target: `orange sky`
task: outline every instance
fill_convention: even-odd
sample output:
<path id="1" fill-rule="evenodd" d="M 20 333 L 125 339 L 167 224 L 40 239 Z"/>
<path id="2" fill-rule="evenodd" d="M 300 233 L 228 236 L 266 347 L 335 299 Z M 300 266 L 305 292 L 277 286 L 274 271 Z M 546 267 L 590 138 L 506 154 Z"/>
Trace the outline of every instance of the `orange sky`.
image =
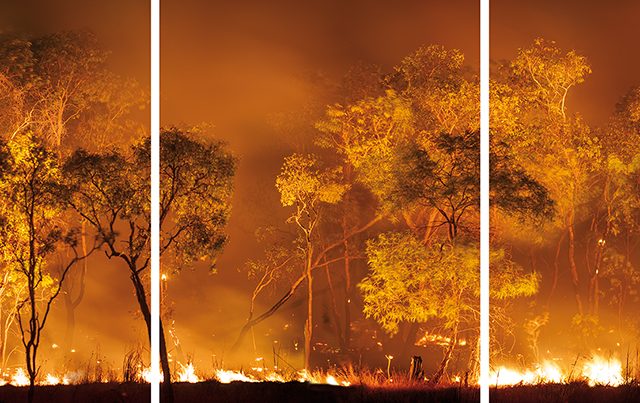
<path id="1" fill-rule="evenodd" d="M 574 49 L 588 58 L 593 70 L 591 76 L 576 89 L 569 101 L 575 102 L 574 106 L 590 123 L 598 125 L 604 124 L 612 112 L 617 101 L 632 86 L 640 85 L 640 52 L 638 52 L 638 41 L 640 37 L 640 1 L 634 0 L 596 1 L 572 0 L 532 0 L 524 1 L 502 0 L 491 0 L 491 59 L 512 59 L 518 48 L 530 45 L 536 37 L 554 40 L 564 49 Z"/>
<path id="2" fill-rule="evenodd" d="M 271 113 L 295 111 L 309 100 L 323 102 L 325 94 L 318 92 L 320 76 L 335 81 L 358 61 L 378 64 L 387 70 L 422 44 L 441 44 L 449 48 L 459 48 L 466 54 L 468 64 L 475 68 L 479 59 L 479 2 L 474 0 L 429 1 L 335 0 L 319 1 L 249 1 L 162 0 L 162 94 L 162 124 L 195 124 L 206 122 L 215 125 L 212 134 L 228 141 L 233 152 L 240 157 L 233 214 L 229 229 L 231 240 L 219 263 L 219 274 L 211 277 L 204 271 L 185 271 L 169 285 L 176 302 L 176 316 L 187 349 L 199 342 L 204 345 L 214 333 L 238 329 L 216 329 L 211 321 L 237 300 L 232 310 L 237 323 L 242 323 L 247 301 L 245 276 L 237 271 L 247 259 L 256 255 L 253 233 L 256 227 L 283 218 L 273 183 L 283 156 L 291 151 L 290 145 L 269 126 L 268 119 Z M 585 84 L 576 89 L 572 99 L 590 123 L 601 124 L 605 122 L 618 98 L 631 86 L 640 84 L 640 55 L 637 44 L 640 33 L 640 0 L 617 0 L 613 2 L 532 0 L 527 1 L 491 0 L 491 59 L 511 59 L 519 47 L 527 46 L 538 36 L 556 40 L 562 47 L 575 49 L 588 57 L 594 71 Z M 0 31 L 10 27 L 37 32 L 89 28 L 112 52 L 112 66 L 121 74 L 136 77 L 146 88 L 149 77 L 149 0 L 84 1 L 80 0 L 25 0 L 11 5 L 0 3 Z M 96 278 L 92 294 L 88 296 L 86 315 L 77 320 L 99 329 L 105 324 L 92 323 L 90 307 L 98 306 L 113 292 L 129 293 L 126 281 L 122 287 L 110 288 Z"/>

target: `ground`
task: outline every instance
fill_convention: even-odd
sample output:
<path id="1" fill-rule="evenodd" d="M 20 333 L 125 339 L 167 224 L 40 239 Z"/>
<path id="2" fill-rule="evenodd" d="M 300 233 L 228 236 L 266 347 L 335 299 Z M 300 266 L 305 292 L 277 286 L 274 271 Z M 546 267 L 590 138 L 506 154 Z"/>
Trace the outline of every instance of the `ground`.
<path id="1" fill-rule="evenodd" d="M 283 383 L 248 383 L 234 382 L 230 384 L 221 384 L 213 381 L 194 384 L 175 384 L 175 403 L 209 402 L 214 403 L 310 403 L 333 402 L 347 403 L 366 402 L 402 403 L 437 402 L 445 403 L 450 402 L 476 402 L 480 399 L 478 389 L 462 388 L 380 388 L 372 389 L 358 386 L 346 387 L 295 382 Z M 149 402 L 149 386 L 138 384 L 115 384 L 93 384 L 58 386 L 41 386 L 37 388 L 35 402 L 66 403 L 78 403 L 91 402 L 104 403 L 115 402 L 130 403 Z M 0 403 L 5 403 L 26 401 L 27 388 L 22 387 L 4 386 L 0 388 Z"/>
<path id="2" fill-rule="evenodd" d="M 349 403 L 406 403 L 433 402 L 444 403 L 451 402 L 462 403 L 479 401 L 479 390 L 475 388 L 464 388 L 452 387 L 442 388 L 420 387 L 411 389 L 403 388 L 371 388 L 360 386 L 343 387 L 295 382 L 285 383 L 248 383 L 234 382 L 230 384 L 222 384 L 213 381 L 194 384 L 175 384 L 176 403 L 198 402 L 225 403 L 243 403 L 247 402 L 274 403 L 321 403 L 326 402 Z M 604 387 L 590 387 L 583 383 L 564 385 L 515 386 L 491 390 L 491 403 L 511 403 L 548 402 L 553 403 L 640 402 L 640 386 Z M 149 386 L 140 384 L 119 384 L 109 383 L 60 386 L 39 386 L 36 393 L 36 402 L 101 403 L 119 402 L 124 403 L 149 403 Z M 0 403 L 21 402 L 26 401 L 26 388 L 7 385 L 0 388 Z"/>
<path id="3" fill-rule="evenodd" d="M 599 386 L 593 387 L 589 387 L 586 383 L 579 382 L 568 384 L 547 384 L 531 386 L 517 386 L 492 390 L 490 394 L 491 403 L 531 403 L 535 402 L 556 403 L 593 403 L 608 402 L 625 403 L 640 402 L 640 387 L 637 385 L 626 385 L 618 387 Z"/>

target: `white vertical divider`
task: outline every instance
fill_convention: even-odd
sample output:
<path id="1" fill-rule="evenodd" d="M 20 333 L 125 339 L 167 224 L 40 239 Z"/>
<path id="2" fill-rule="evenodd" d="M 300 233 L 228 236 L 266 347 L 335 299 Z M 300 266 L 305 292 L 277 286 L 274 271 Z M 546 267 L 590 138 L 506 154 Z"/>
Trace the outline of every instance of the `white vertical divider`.
<path id="1" fill-rule="evenodd" d="M 151 402 L 156 403 L 160 401 L 159 329 L 160 299 L 160 262 L 159 243 L 160 239 L 159 217 L 160 185 L 159 181 L 160 163 L 160 28 L 160 0 L 151 0 L 151 120 L 150 124 L 151 130 L 151 191 L 150 195 L 151 247 L 151 285 L 150 289 L 151 297 L 151 337 L 150 344 L 151 358 L 150 356 L 152 378 L 151 385 Z"/>
<path id="2" fill-rule="evenodd" d="M 489 403 L 489 267 L 489 165 L 489 25 L 489 0 L 480 0 L 480 308 L 480 403 Z"/>

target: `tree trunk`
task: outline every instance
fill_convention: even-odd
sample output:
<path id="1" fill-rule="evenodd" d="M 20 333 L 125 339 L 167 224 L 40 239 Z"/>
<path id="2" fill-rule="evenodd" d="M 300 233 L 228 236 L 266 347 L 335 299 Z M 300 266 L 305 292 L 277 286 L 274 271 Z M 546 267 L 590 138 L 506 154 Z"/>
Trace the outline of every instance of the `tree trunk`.
<path id="1" fill-rule="evenodd" d="M 470 380 L 472 383 L 479 378 L 479 371 L 480 361 L 479 357 L 480 347 L 480 339 L 478 336 L 472 350 L 470 354 L 467 370 L 465 374 L 464 381 L 465 386 L 468 386 Z"/>
<path id="2" fill-rule="evenodd" d="M 167 403 L 174 403 L 174 398 L 173 389 L 171 381 L 171 375 L 170 368 L 168 360 L 168 354 L 163 324 L 161 319 L 159 325 L 160 357 L 161 365 L 163 373 L 163 383 L 162 387 L 163 391 L 162 396 L 162 400 Z"/>
<path id="3" fill-rule="evenodd" d="M 160 344 L 160 360 L 163 374 L 162 395 L 162 401 L 168 403 L 173 403 L 174 400 L 173 389 L 171 382 L 171 375 L 163 327 L 161 319 L 160 322 L 159 330 Z M 144 286 L 139 276 L 133 268 L 131 278 L 131 279 L 135 289 L 138 303 L 146 325 L 149 341 L 151 340 L 151 313 L 147 301 Z"/>
<path id="4" fill-rule="evenodd" d="M 64 296 L 66 315 L 66 322 L 65 335 L 63 343 L 64 355 L 68 354 L 73 347 L 75 330 L 75 307 L 73 303 L 72 299 L 68 291 Z"/>
<path id="5" fill-rule="evenodd" d="M 341 329 L 341 324 L 340 317 L 338 313 L 335 292 L 330 272 L 329 265 L 325 263 L 325 271 L 329 288 L 331 301 L 331 306 L 333 318 L 332 322 L 334 326 L 334 328 L 340 349 L 343 353 L 345 350 L 345 345 L 343 335 Z"/>
<path id="6" fill-rule="evenodd" d="M 282 297 L 266 311 L 260 315 L 246 323 L 242 328 L 237 339 L 232 347 L 232 352 L 238 349 L 246 333 L 254 326 L 271 316 L 294 295 L 297 290 L 307 277 L 307 271 L 305 270 L 290 287 L 283 297 Z M 365 231 L 370 228 L 383 218 L 382 214 L 377 216 L 364 225 L 350 232 L 346 238 L 350 238 Z M 312 271 L 319 264 L 321 257 L 343 244 L 344 242 L 340 241 L 328 247 L 323 251 L 319 253 L 311 267 Z"/>
<path id="7" fill-rule="evenodd" d="M 35 389 L 35 385 L 33 381 L 31 379 L 30 382 L 28 392 L 28 403 L 33 403 L 34 399 Z"/>
<path id="8" fill-rule="evenodd" d="M 570 272 L 576 300 L 578 312 L 581 316 L 584 313 L 581 295 L 580 294 L 580 288 L 579 279 L 576 262 L 575 261 L 575 237 L 574 228 L 575 212 L 572 207 L 569 213 L 568 222 L 569 245 L 568 252 L 568 256 Z"/>
<path id="9" fill-rule="evenodd" d="M 75 318 L 75 313 L 84 296 L 85 288 L 85 278 L 88 267 L 88 259 L 83 259 L 82 263 L 82 267 L 79 280 L 79 289 L 77 297 L 73 298 L 72 294 L 73 280 L 69 279 L 65 284 L 66 291 L 64 294 L 64 299 L 66 311 L 66 325 L 64 343 L 65 354 L 67 354 L 73 347 L 75 335 L 75 327 L 76 323 Z M 82 219 L 81 226 L 81 248 L 83 257 L 87 255 L 86 230 L 86 221 Z"/>
<path id="10" fill-rule="evenodd" d="M 234 344 L 231 349 L 233 351 L 237 351 L 246 333 L 256 325 L 271 316 L 294 295 L 298 288 L 307 277 L 307 273 L 305 272 L 293 283 L 288 291 L 272 306 L 265 312 L 257 317 L 252 319 L 250 318 L 242 328 Z"/>
<path id="11" fill-rule="evenodd" d="M 6 325 L 6 320 L 4 316 L 4 311 L 0 308 L 0 338 L 1 336 L 0 345 L 0 373 L 5 373 L 6 355 L 7 332 Z"/>
<path id="12" fill-rule="evenodd" d="M 419 328 L 419 324 L 415 322 L 412 322 L 409 327 L 405 336 L 399 353 L 399 357 L 403 359 L 407 354 L 407 350 L 411 347 L 415 347 L 416 334 Z"/>
<path id="13" fill-rule="evenodd" d="M 547 303 L 547 308 L 550 304 L 550 301 L 557 287 L 559 272 L 559 263 L 561 247 L 563 242 L 566 235 L 566 233 L 564 230 L 557 243 L 554 261 L 554 267 L 553 278 L 551 288 L 548 296 Z"/>
<path id="14" fill-rule="evenodd" d="M 450 342 L 445 353 L 438 370 L 434 375 L 431 381 L 434 384 L 438 384 L 445 373 L 448 367 L 448 365 L 453 355 L 453 352 L 457 344 L 458 336 L 458 324 L 456 324 L 453 330 Z"/>
<path id="15" fill-rule="evenodd" d="M 350 309 L 352 298 L 352 293 L 351 274 L 348 236 L 347 235 L 347 224 L 346 216 L 343 216 L 343 220 L 342 225 L 343 229 L 344 249 L 344 270 L 345 282 L 344 315 L 344 333 L 343 341 L 344 345 L 342 353 L 347 354 L 350 348 L 351 330 L 351 318 Z"/>
<path id="16" fill-rule="evenodd" d="M 411 358 L 409 374 L 410 381 L 423 381 L 424 372 L 422 368 L 422 358 L 419 356 L 414 356 Z"/>
<path id="17" fill-rule="evenodd" d="M 310 361 L 312 344 L 313 326 L 313 288 L 312 265 L 312 257 L 313 249 L 309 240 L 307 240 L 306 272 L 308 289 L 307 308 L 307 319 L 305 325 L 304 335 L 305 339 L 305 345 L 304 368 L 310 371 L 311 365 Z"/>

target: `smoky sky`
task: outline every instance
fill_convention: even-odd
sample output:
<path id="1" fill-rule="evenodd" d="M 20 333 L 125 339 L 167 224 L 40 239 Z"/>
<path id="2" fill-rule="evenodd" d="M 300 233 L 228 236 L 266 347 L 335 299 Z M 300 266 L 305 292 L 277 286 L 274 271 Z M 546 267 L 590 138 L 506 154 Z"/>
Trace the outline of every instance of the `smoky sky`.
<path id="1" fill-rule="evenodd" d="M 214 355 L 221 357 L 233 342 L 246 316 L 253 282 L 248 281 L 243 268 L 247 259 L 260 258 L 261 248 L 255 241 L 254 231 L 260 226 L 275 225 L 285 228 L 286 210 L 280 204 L 275 182 L 283 157 L 297 149 L 296 140 L 309 143 L 313 133 L 313 120 L 303 120 L 284 135 L 269 123 L 271 115 L 281 113 L 302 113 L 305 104 L 325 105 L 335 102 L 324 90 L 327 84 L 341 79 L 357 63 L 378 64 L 385 73 L 422 45 L 436 44 L 461 50 L 469 67 L 477 72 L 479 59 L 479 3 L 474 0 L 440 1 L 232 1 L 163 0 L 161 7 L 161 120 L 163 125 L 191 125 L 205 122 L 213 125 L 209 135 L 227 141 L 230 149 L 239 159 L 231 217 L 228 227 L 229 241 L 217 263 L 218 274 L 210 275 L 204 269 L 184 270 L 170 278 L 167 288 L 173 304 L 176 332 L 186 352 L 205 363 Z M 255 337 L 268 343 L 275 339 L 302 337 L 300 307 L 293 301 L 276 316 L 257 328 Z M 257 312 L 279 297 L 279 291 L 263 298 Z M 285 333 L 282 325 L 287 323 L 293 324 Z"/>
<path id="2" fill-rule="evenodd" d="M 252 234 L 260 225 L 283 223 L 286 212 L 280 207 L 274 183 L 283 156 L 293 151 L 291 144 L 268 123 L 272 113 L 296 112 L 306 102 L 329 103 L 334 101 L 319 90 L 325 81 L 336 81 L 358 62 L 377 64 L 386 71 L 423 44 L 438 44 L 459 49 L 466 55 L 466 63 L 477 72 L 479 57 L 479 2 L 475 0 L 432 1 L 331 0 L 327 1 L 246 1 L 163 0 L 161 4 L 161 120 L 163 125 L 212 124 L 210 135 L 228 142 L 230 150 L 240 158 L 229 230 L 230 241 L 217 263 L 218 274 L 212 275 L 200 267 L 171 276 L 167 288 L 172 301 L 176 332 L 187 352 L 200 353 L 203 361 L 210 360 L 208 353 L 224 350 L 225 346 L 214 346 L 211 337 L 227 331 L 230 342 L 245 318 L 251 284 L 240 270 L 246 260 L 261 254 Z M 603 125 L 620 96 L 632 85 L 640 85 L 640 55 L 638 51 L 640 2 L 629 0 L 606 2 L 563 0 L 515 1 L 491 0 L 491 59 L 513 59 L 518 48 L 530 45 L 535 37 L 556 40 L 561 47 L 576 50 L 588 58 L 594 73 L 576 89 L 570 100 L 590 123 Z M 135 78 L 147 88 L 149 79 L 149 2 L 145 0 L 116 0 L 100 2 L 75 0 L 30 0 L 10 2 L 0 1 L 0 31 L 15 30 L 38 34 L 73 29 L 90 29 L 112 53 L 111 64 L 117 73 Z M 87 291 L 87 300 L 77 320 L 84 335 L 114 334 L 109 324 L 95 320 L 95 312 L 105 312 L 105 300 L 123 304 L 115 321 L 131 326 L 135 306 L 124 274 L 116 285 L 109 286 L 119 271 L 103 258 L 95 258 Z M 121 295 L 131 296 L 131 305 L 122 303 Z M 117 353 L 122 347 L 114 342 Z M 310 121 L 306 130 L 314 130 Z"/>
<path id="3" fill-rule="evenodd" d="M 168 294 L 175 300 L 174 313 L 177 333 L 182 335 L 185 348 L 195 353 L 202 347 L 210 354 L 221 354 L 233 340 L 245 318 L 251 286 L 242 270 L 245 260 L 260 256 L 260 247 L 254 242 L 253 231 L 261 225 L 283 223 L 286 217 L 273 184 L 283 157 L 294 149 L 289 141 L 268 124 L 269 114 L 300 111 L 300 105 L 310 102 L 329 103 L 334 101 L 320 90 L 325 80 L 337 80 L 358 62 L 373 63 L 387 71 L 421 45 L 436 44 L 459 49 L 465 54 L 467 64 L 476 72 L 479 59 L 479 1 L 270 1 L 211 2 L 194 0 L 166 1 L 162 2 L 161 54 L 162 83 L 162 125 L 212 123 L 211 135 L 225 140 L 240 160 L 235 185 L 232 217 L 228 227 L 230 240 L 218 262 L 218 274 L 210 276 L 201 270 L 185 270 L 170 281 Z M 587 57 L 594 72 L 571 96 L 575 108 L 592 124 L 604 125 L 618 99 L 633 85 L 637 85 L 640 59 L 635 43 L 640 35 L 637 19 L 640 14 L 640 3 L 633 1 L 597 2 L 573 1 L 522 1 L 492 0 L 491 5 L 491 56 L 493 60 L 512 59 L 519 48 L 528 46 L 538 37 L 554 40 L 565 49 L 574 49 Z M 271 335 L 293 313 L 286 311 L 259 329 L 259 335 Z M 314 122 L 310 121 L 297 130 L 312 132 Z"/>
<path id="4" fill-rule="evenodd" d="M 528 46 L 538 37 L 556 41 L 559 46 L 567 50 L 574 49 L 579 53 L 587 57 L 593 71 L 583 84 L 576 87 L 569 100 L 575 109 L 583 115 L 590 124 L 604 125 L 620 97 L 632 86 L 640 85 L 640 54 L 637 50 L 640 36 L 640 2 L 634 0 L 594 1 L 565 0 L 559 1 L 547 0 L 529 1 L 491 0 L 491 58 L 495 60 L 510 60 L 516 55 L 517 49 Z"/>
<path id="5" fill-rule="evenodd" d="M 121 0 L 99 1 L 65 0 L 1 0 L 0 5 L 0 32 L 10 30 L 34 34 L 49 33 L 64 30 L 89 30 L 96 34 L 102 45 L 112 52 L 110 60 L 115 72 L 136 78 L 144 87 L 148 87 L 150 67 L 150 13 L 148 0 Z"/>

